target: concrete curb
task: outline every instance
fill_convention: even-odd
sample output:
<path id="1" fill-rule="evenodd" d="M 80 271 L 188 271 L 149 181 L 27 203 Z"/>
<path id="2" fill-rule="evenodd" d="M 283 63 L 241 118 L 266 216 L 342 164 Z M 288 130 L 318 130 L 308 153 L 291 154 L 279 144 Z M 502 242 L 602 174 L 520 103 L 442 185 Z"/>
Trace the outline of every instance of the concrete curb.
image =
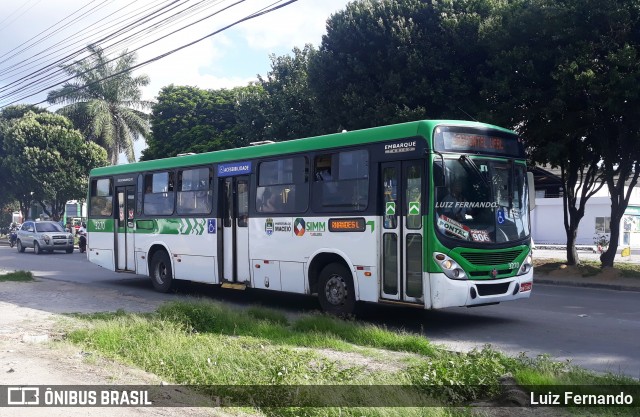
<path id="1" fill-rule="evenodd" d="M 605 289 L 619 291 L 627 291 L 640 292 L 640 286 L 635 286 L 620 284 L 608 284 L 589 282 L 583 282 L 573 281 L 559 280 L 551 278 L 538 278 L 534 277 L 534 287 L 536 283 L 542 284 L 553 285 L 576 287 L 590 288 L 599 289 Z"/>

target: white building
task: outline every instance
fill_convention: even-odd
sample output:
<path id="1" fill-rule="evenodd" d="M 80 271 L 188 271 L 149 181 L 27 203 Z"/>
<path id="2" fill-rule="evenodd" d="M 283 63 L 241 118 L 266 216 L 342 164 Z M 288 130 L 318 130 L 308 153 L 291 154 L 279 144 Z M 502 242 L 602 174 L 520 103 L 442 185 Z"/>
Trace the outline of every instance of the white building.
<path id="1" fill-rule="evenodd" d="M 536 245 L 545 244 L 566 245 L 566 233 L 564 227 L 563 200 L 561 194 L 561 185 L 559 177 L 552 172 L 535 167 L 534 172 L 536 180 L 536 208 L 531 212 L 532 235 Z M 592 197 L 586 203 L 584 216 L 580 222 L 577 233 L 576 245 L 595 245 L 599 235 L 609 237 L 611 204 L 608 189 L 605 185 Z M 634 248 L 640 248 L 640 188 L 635 186 L 620 226 L 620 238 L 618 244 L 619 248 L 629 247 Z"/>

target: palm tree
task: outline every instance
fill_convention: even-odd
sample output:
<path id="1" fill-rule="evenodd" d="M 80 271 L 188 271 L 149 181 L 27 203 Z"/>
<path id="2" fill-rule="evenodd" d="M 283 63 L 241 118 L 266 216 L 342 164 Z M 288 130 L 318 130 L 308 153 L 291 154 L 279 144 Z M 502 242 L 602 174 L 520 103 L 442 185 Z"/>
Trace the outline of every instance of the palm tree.
<path id="1" fill-rule="evenodd" d="M 119 153 L 124 152 L 129 162 L 134 162 L 133 141 L 137 140 L 139 135 L 145 136 L 149 131 L 149 115 L 142 111 L 151 107 L 151 102 L 142 100 L 140 88 L 149 84 L 149 77 L 145 75 L 133 77 L 130 69 L 135 63 L 137 55 L 123 51 L 117 59 L 108 59 L 100 47 L 91 44 L 88 48 L 91 56 L 63 68 L 68 75 L 76 77 L 74 81 L 65 83 L 60 89 L 50 91 L 46 99 L 50 104 L 69 103 L 56 111 L 70 118 L 78 129 L 84 133 L 88 140 L 92 140 L 105 148 L 112 165 L 117 164 Z"/>

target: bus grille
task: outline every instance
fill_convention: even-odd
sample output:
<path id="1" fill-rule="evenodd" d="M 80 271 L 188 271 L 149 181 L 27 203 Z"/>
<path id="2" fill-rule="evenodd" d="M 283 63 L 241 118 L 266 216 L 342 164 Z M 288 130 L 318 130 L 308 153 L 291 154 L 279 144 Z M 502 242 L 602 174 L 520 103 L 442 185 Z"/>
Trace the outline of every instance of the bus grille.
<path id="1" fill-rule="evenodd" d="M 482 284 L 476 285 L 477 290 L 479 295 L 482 296 L 499 295 L 504 294 L 508 291 L 510 283 L 508 281 L 507 283 L 493 284 Z"/>
<path id="2" fill-rule="evenodd" d="M 466 260 L 472 264 L 478 266 L 488 266 L 504 264 L 513 262 L 522 252 L 522 250 L 512 250 L 510 251 L 485 253 L 479 252 L 480 253 L 472 252 L 461 252 L 460 255 Z"/>

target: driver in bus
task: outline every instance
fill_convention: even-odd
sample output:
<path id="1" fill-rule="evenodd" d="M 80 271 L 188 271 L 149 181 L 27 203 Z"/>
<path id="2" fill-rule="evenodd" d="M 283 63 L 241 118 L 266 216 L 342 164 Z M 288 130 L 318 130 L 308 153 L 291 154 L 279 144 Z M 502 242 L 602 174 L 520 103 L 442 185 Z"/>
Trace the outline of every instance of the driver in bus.
<path id="1" fill-rule="evenodd" d="M 452 181 L 451 186 L 447 187 L 447 193 L 441 201 L 443 203 L 441 207 L 443 207 L 442 213 L 448 217 L 458 221 L 464 221 L 469 210 L 465 205 L 466 201 L 462 191 L 462 185 L 460 181 Z"/>

